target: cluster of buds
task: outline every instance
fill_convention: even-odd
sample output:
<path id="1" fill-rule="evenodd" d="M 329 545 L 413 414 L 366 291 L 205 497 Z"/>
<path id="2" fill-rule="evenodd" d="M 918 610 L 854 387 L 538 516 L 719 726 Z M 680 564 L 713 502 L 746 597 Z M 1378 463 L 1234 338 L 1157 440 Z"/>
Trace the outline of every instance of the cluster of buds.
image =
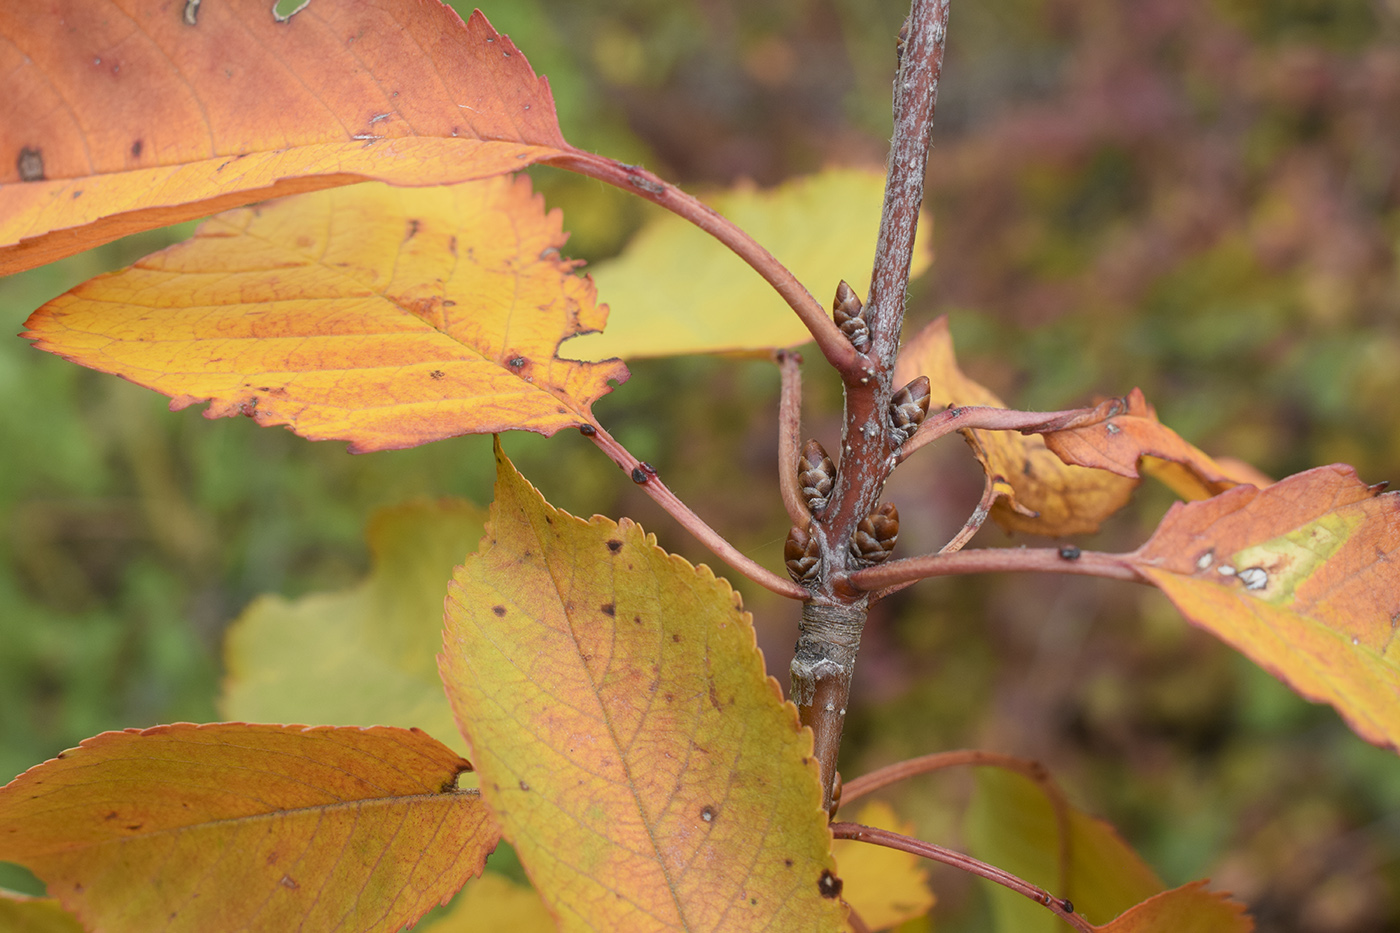
<path id="1" fill-rule="evenodd" d="M 869 565 L 879 563 L 888 558 L 897 542 L 899 524 L 898 511 L 892 503 L 883 503 L 873 512 L 860 522 L 852 536 L 849 547 L 851 556 L 859 563 Z"/>
<path id="2" fill-rule="evenodd" d="M 837 286 L 833 307 L 834 322 L 848 339 L 857 351 L 864 353 L 869 349 L 871 339 L 861 300 L 843 279 Z"/>
<path id="3" fill-rule="evenodd" d="M 890 415 L 893 438 L 897 445 L 902 444 L 912 436 L 927 415 L 930 403 L 930 382 L 927 376 L 921 375 L 893 395 L 890 404 Z"/>

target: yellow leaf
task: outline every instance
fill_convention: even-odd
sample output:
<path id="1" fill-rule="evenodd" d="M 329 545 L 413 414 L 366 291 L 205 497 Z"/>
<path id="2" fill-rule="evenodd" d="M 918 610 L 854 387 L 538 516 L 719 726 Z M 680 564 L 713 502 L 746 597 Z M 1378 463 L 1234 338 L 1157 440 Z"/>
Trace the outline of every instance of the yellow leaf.
<path id="1" fill-rule="evenodd" d="M 413 185 L 447 184 L 518 170 L 531 162 L 573 151 L 560 135 L 547 82 L 536 77 L 521 53 L 477 12 L 466 25 L 447 5 L 416 0 L 379 0 L 375 3 L 318 3 L 282 22 L 274 14 L 272 0 L 74 0 L 61 8 L 24 2 L 0 4 L 0 74 L 5 74 L 5 93 L 0 96 L 0 276 L 37 266 L 131 233 L 195 218 L 256 201 L 370 179 Z"/>
<path id="2" fill-rule="evenodd" d="M 456 751 L 466 751 L 433 660 L 442 643 L 442 602 L 453 568 L 480 540 L 485 513 L 463 500 L 409 503 L 376 513 L 367 527 L 373 567 L 366 581 L 344 592 L 310 595 L 294 601 L 265 596 L 252 603 L 228 630 L 225 655 L 227 669 L 220 709 L 227 719 L 270 722 L 312 722 L 337 725 L 381 724 L 420 728 Z"/>
<path id="3" fill-rule="evenodd" d="M 782 298 L 728 249 L 690 223 L 665 213 L 641 230 L 618 259 L 601 263 L 591 270 L 601 297 L 609 304 L 609 326 L 604 334 L 576 339 L 565 346 L 566 355 L 581 359 L 634 358 L 701 353 L 760 351 L 808 342 L 812 337 Z M 757 239 L 825 304 L 842 277 L 862 296 L 868 288 L 883 199 L 884 172 L 858 169 L 833 169 L 762 192 L 749 185 L 707 199 L 712 207 Z M 921 274 L 932 262 L 926 234 L 917 241 L 911 274 Z M 919 233 L 925 234 L 931 221 L 923 217 Z"/>
<path id="4" fill-rule="evenodd" d="M 925 915 L 932 909 L 936 899 L 928 887 L 928 879 L 923 860 L 916 855 L 887 847 L 838 838 L 832 847 L 843 883 L 842 896 L 871 931 L 884 930 Z M 873 801 L 864 805 L 854 818 L 854 822 L 910 835 L 913 831 L 912 824 L 901 823 L 890 806 L 882 801 Z"/>
<path id="5" fill-rule="evenodd" d="M 451 702 L 474 754 L 483 794 L 562 930 L 794 931 L 839 929 L 845 913 L 821 879 L 835 868 L 808 734 L 763 667 L 750 620 L 727 582 L 660 549 L 635 523 L 596 517 L 586 522 L 554 509 L 517 473 L 497 447 L 497 493 L 481 548 L 457 573 L 447 601 L 447 632 L 441 664 Z"/>
<path id="6" fill-rule="evenodd" d="M 992 482 L 1007 484 L 1015 493 L 1010 499 L 997 499 L 990 516 L 1005 530 L 1053 536 L 1094 533 L 1102 521 L 1127 503 L 1138 481 L 1105 471 L 1069 465 L 1054 454 L 1040 436 L 1007 431 L 968 430 L 961 432 Z M 930 378 L 930 408 L 966 406 L 1007 407 L 996 395 L 964 375 L 957 366 L 946 317 L 939 317 L 903 346 L 893 382 L 902 386 L 920 374 Z"/>
<path id="7" fill-rule="evenodd" d="M 103 933 L 207 933 L 229 929 L 277 933 L 298 929 L 393 933 L 451 895 L 482 867 L 500 832 L 477 792 L 457 792 L 456 777 L 470 766 L 449 749 L 416 730 L 224 724 L 186 724 L 104 733 L 23 774 L 0 791 L 0 858 L 30 867 L 63 906 Z"/>
<path id="8" fill-rule="evenodd" d="M 1207 501 L 1174 505 L 1150 540 L 1134 556 L 1135 567 L 1164 592 L 1190 621 L 1216 634 L 1308 699 L 1332 704 L 1360 736 L 1380 746 L 1400 747 L 1400 643 L 1395 634 L 1400 612 L 1400 495 L 1362 484 L 1350 467 L 1335 465 L 1295 474 L 1263 490 L 1241 485 Z"/>
<path id="9" fill-rule="evenodd" d="M 193 239 L 148 257 L 128 269 L 91 280 L 34 312 L 26 333 L 42 349 L 171 395 L 173 410 L 208 400 L 207 418 L 245 414 L 261 424 L 285 424 L 305 438 L 349 440 L 354 452 L 408 447 L 460 434 L 522 429 L 548 434 L 587 422 L 590 405 L 628 375 L 621 362 L 581 363 L 555 358 L 560 340 L 605 323 L 591 287 L 558 252 L 565 238 L 558 212 L 547 213 L 524 177 L 488 179 L 440 189 L 401 189 L 375 183 L 325 191 L 222 214 L 202 224 Z"/>

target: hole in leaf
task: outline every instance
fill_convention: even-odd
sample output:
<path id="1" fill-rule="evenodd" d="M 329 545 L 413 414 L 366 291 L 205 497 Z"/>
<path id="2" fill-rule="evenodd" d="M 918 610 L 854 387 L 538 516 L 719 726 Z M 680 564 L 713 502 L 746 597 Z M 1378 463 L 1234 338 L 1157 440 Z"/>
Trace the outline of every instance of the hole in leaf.
<path id="1" fill-rule="evenodd" d="M 309 5 L 310 0 L 276 0 L 272 9 L 274 19 L 278 22 L 286 22 Z"/>

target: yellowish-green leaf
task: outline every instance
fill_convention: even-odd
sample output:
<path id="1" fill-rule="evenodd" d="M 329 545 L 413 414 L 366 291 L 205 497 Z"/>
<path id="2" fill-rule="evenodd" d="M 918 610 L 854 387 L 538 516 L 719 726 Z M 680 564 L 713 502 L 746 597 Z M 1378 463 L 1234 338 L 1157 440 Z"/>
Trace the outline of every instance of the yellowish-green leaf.
<path id="1" fill-rule="evenodd" d="M 1263 490 L 1241 485 L 1209 500 L 1174 506 L 1147 544 L 1133 556 L 1137 569 L 1164 592 L 1190 621 L 1218 635 L 1308 699 L 1332 704 L 1360 736 L 1383 747 L 1400 747 L 1400 527 L 1400 495 L 1364 485 L 1349 466 L 1333 465 L 1295 474 Z"/>
<path id="2" fill-rule="evenodd" d="M 31 769 L 0 790 L 0 859 L 23 864 L 46 882 L 49 893 L 91 929 L 114 933 L 327 930 L 361 933 L 393 933 L 447 899 L 481 869 L 500 832 L 478 793 L 457 790 L 457 777 L 471 766 L 452 751 L 418 730 L 188 723 L 103 734 Z"/>
<path id="3" fill-rule="evenodd" d="M 644 227 L 618 259 L 600 263 L 591 270 L 600 295 L 610 308 L 608 328 L 603 334 L 574 339 L 564 349 L 564 355 L 579 359 L 633 358 L 702 353 L 758 351 L 807 343 L 811 336 L 786 303 L 763 280 L 716 240 L 672 214 L 663 214 Z M 708 203 L 762 244 L 824 303 L 828 302 L 843 277 L 860 295 L 867 293 L 882 207 L 884 172 L 835 168 L 764 192 L 747 185 L 706 199 Z M 930 220 L 922 218 L 911 274 L 919 275 L 932 262 L 926 234 Z"/>
<path id="4" fill-rule="evenodd" d="M 1052 802 L 1038 785 L 1019 774 L 998 768 L 982 768 L 976 774 L 976 793 L 967 817 L 967 835 L 972 855 L 1072 901 L 1075 910 L 1093 922 L 1105 922 L 1165 888 L 1163 884 L 1108 824 L 1070 806 L 1067 810 L 1069 860 L 1061 877 L 1061 832 Z M 1064 929 L 1062 921 L 1044 907 L 1000 886 L 988 886 L 999 933 L 1057 933 Z"/>
<path id="5" fill-rule="evenodd" d="M 835 870 L 808 734 L 765 671 L 749 618 L 729 584 L 661 549 L 635 523 L 596 517 L 586 522 L 551 508 L 497 449 L 497 493 L 481 548 L 458 572 L 449 594 L 442 671 L 454 709 L 475 756 L 482 792 L 563 931 L 835 931 L 846 912 L 837 899 L 823 897 L 823 875 Z"/>
<path id="6" fill-rule="evenodd" d="M 368 579 L 345 592 L 311 595 L 292 601 L 266 595 L 253 603 L 228 630 L 225 654 L 227 673 L 220 710 L 229 719 L 271 722 L 312 722 L 336 725 L 390 725 L 419 728 L 460 753 L 466 749 L 452 716 L 434 660 L 442 642 L 442 604 L 453 567 L 477 545 L 482 533 L 484 512 L 462 499 L 410 503 L 381 511 L 371 519 L 367 534 L 373 562 Z"/>
<path id="7" fill-rule="evenodd" d="M 936 902 L 929 886 L 924 860 L 916 855 L 891 848 L 847 839 L 837 839 L 832 847 L 843 883 L 842 896 L 871 931 L 886 930 L 927 914 Z M 890 805 L 882 801 L 870 801 L 853 816 L 855 822 L 908 835 L 913 835 L 913 825 L 899 821 Z"/>
<path id="8" fill-rule="evenodd" d="M 488 870 L 478 878 L 469 881 L 446 915 L 421 928 L 415 928 L 415 933 L 555 933 L 556 926 L 542 899 L 532 888 L 514 883 L 500 874 Z"/>
<path id="9" fill-rule="evenodd" d="M 81 924 L 54 899 L 28 897 L 0 890 L 0 931 L 7 933 L 86 933 Z"/>
<path id="10" fill-rule="evenodd" d="M 245 414 L 263 425 L 284 424 L 305 438 L 348 440 L 354 452 L 408 447 L 456 435 L 520 429 L 549 434 L 590 421 L 590 405 L 628 375 L 621 362 L 581 363 L 555 357 L 562 339 L 603 326 L 606 312 L 595 304 L 593 288 L 558 251 L 566 239 L 558 212 L 547 212 L 524 178 L 496 177 L 444 188 L 396 188 L 376 183 L 311 193 L 220 214 L 200 226 L 193 239 L 149 256 L 128 269 L 92 279 L 32 314 L 26 334 L 39 348 L 170 395 L 174 409 L 208 401 L 207 418 Z"/>

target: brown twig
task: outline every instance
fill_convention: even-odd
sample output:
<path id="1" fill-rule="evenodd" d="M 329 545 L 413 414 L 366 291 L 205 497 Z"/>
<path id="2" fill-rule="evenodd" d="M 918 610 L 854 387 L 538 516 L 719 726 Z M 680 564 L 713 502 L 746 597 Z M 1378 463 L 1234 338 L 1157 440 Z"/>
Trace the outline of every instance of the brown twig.
<path id="1" fill-rule="evenodd" d="M 778 419 L 778 463 L 779 485 L 783 502 L 794 526 L 804 527 L 810 519 L 810 512 L 798 484 L 798 465 L 801 421 L 801 355 L 789 350 L 778 350 L 773 354 L 780 371 L 781 385 Z"/>
<path id="2" fill-rule="evenodd" d="M 1074 911 L 1072 903 L 1055 897 L 1047 891 L 1016 876 L 965 854 L 890 831 L 848 822 L 837 822 L 829 825 L 834 838 L 858 840 L 897 849 L 947 864 L 1006 887 L 1048 908 L 1073 928 L 1084 933 L 1094 933 L 1095 927 Z"/>
<path id="3" fill-rule="evenodd" d="M 892 561 L 875 567 L 858 570 L 846 575 L 845 582 L 852 587 L 864 591 L 880 591 L 898 584 L 938 576 L 999 572 L 1048 572 L 1094 576 L 1136 582 L 1145 582 L 1135 568 L 1131 555 L 1086 551 L 1067 548 L 996 548 L 965 550 L 954 553 L 925 555 Z"/>
<path id="4" fill-rule="evenodd" d="M 666 208 L 717 239 L 760 274 L 789 305 L 811 333 L 823 355 L 839 372 L 853 371 L 861 366 L 859 356 L 821 305 L 792 273 L 742 229 L 707 205 L 646 169 L 580 150 L 573 151 L 549 160 L 548 164 L 601 180 Z"/>
<path id="5" fill-rule="evenodd" d="M 807 590 L 790 580 L 778 576 L 742 553 L 703 521 L 668 488 L 652 468 L 635 457 L 601 427 L 593 424 L 591 433 L 585 432 L 596 445 L 640 486 L 644 492 L 660 505 L 688 532 L 737 571 L 762 586 L 780 595 L 800 600 L 808 596 Z"/>
<path id="6" fill-rule="evenodd" d="M 989 475 L 985 481 L 983 494 L 973 512 L 956 535 L 937 552 L 941 555 L 959 552 L 984 524 L 999 493 L 993 478 Z"/>
<path id="7" fill-rule="evenodd" d="M 1090 408 L 1050 412 L 1023 411 L 982 406 L 951 407 L 928 417 L 898 451 L 897 458 L 900 463 L 919 448 L 956 431 L 971 429 L 1023 431 L 1059 419 L 1068 419 L 1092 413 L 1096 409 Z"/>

